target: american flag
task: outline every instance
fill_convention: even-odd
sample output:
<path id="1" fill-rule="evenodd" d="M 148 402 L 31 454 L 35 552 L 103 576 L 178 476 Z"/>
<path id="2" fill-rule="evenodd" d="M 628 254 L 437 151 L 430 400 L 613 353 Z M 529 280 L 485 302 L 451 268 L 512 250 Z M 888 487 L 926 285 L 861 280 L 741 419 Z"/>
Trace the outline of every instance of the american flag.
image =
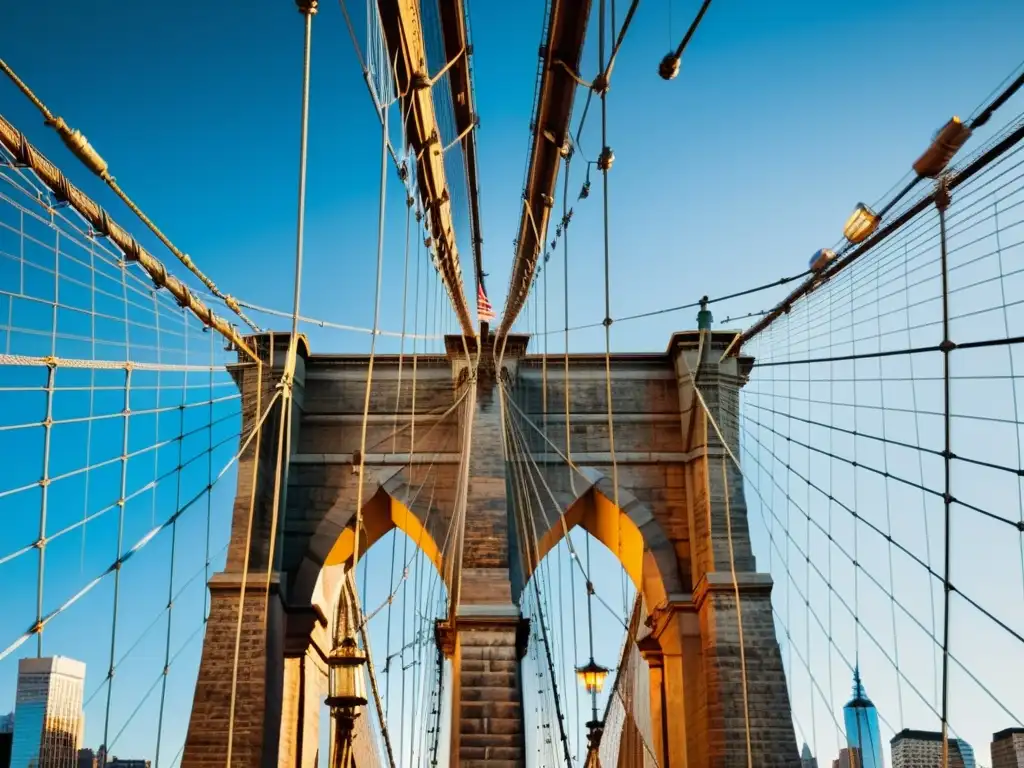
<path id="1" fill-rule="evenodd" d="M 495 314 L 491 305 L 487 297 L 482 284 L 478 286 L 477 308 L 478 318 L 481 322 L 489 322 L 495 319 Z"/>

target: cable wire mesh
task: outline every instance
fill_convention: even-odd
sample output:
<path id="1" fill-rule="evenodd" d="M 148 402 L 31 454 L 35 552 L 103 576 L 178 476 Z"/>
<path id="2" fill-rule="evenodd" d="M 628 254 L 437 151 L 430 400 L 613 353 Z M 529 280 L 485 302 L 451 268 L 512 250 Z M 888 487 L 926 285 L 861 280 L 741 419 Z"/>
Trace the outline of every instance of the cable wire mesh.
<path id="1" fill-rule="evenodd" d="M 963 765 L 970 746 L 984 754 L 992 733 L 1021 724 L 1024 701 L 1005 665 L 1021 654 L 1024 635 L 1024 511 L 1021 482 L 1020 343 L 1024 336 L 1024 311 L 1019 296 L 1024 285 L 1024 171 L 1019 122 L 1012 122 L 988 147 L 1002 140 L 1003 152 L 987 158 L 980 153 L 938 182 L 934 200 L 841 271 L 818 279 L 818 286 L 741 348 L 755 365 L 730 428 L 737 429 L 753 537 L 776 582 L 775 613 L 798 734 L 820 756 L 845 750 L 869 768 L 902 758 L 923 739 L 950 765 Z M 878 725 L 862 726 L 863 700 L 874 706 Z M 855 673 L 854 696 L 847 702 L 843 692 Z"/>
<path id="2" fill-rule="evenodd" d="M 120 250 L 101 237 L 32 174 L 5 154 L 0 172 L 0 385 L 4 401 L 0 441 L 7 459 L 0 481 L 0 519 L 5 527 L 0 563 L 5 581 L 27 587 L 4 591 L 0 601 L 6 620 L 0 643 L 0 664 L 6 686 L 15 684 L 20 659 L 64 655 L 84 661 L 85 744 L 152 755 L 159 764 L 172 765 L 183 741 L 198 649 L 207 617 L 206 581 L 224 556 L 228 492 L 240 434 L 241 397 L 227 369 L 224 342 L 126 260 Z M 155 744 L 141 742 L 131 726 L 145 720 L 155 723 Z M 77 641 L 83 626 L 109 641 L 86 646 Z M 31 736 L 22 732 L 18 749 L 32 751 Z"/>

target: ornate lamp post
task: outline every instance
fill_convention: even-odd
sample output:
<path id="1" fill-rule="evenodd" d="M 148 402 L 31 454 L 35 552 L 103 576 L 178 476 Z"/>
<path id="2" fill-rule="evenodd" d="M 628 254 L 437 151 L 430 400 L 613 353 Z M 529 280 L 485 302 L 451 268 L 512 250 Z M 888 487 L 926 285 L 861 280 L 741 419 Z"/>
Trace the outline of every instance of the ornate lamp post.
<path id="1" fill-rule="evenodd" d="M 334 747 L 331 764 L 333 768 L 352 768 L 352 746 L 354 723 L 359 714 L 357 708 L 367 703 L 363 666 L 366 661 L 366 655 L 358 646 L 354 638 L 350 635 L 344 638 L 340 644 L 333 648 L 328 658 L 329 672 L 329 694 L 326 700 L 335 723 Z"/>
<path id="2" fill-rule="evenodd" d="M 586 665 L 576 668 L 577 677 L 591 696 L 592 704 L 592 720 L 586 723 L 588 730 L 588 743 L 591 750 L 596 750 L 600 739 L 603 725 L 598 716 L 597 707 L 597 695 L 601 691 L 609 673 L 608 669 L 596 663 L 592 655 L 589 661 Z"/>

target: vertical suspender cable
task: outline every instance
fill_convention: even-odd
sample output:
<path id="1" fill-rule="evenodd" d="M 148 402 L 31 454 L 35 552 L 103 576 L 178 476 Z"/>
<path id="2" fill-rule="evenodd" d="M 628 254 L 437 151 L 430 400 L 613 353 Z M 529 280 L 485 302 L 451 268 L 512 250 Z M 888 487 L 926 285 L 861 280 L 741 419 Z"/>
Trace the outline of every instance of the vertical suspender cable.
<path id="1" fill-rule="evenodd" d="M 564 228 L 562 241 L 563 247 L 563 276 L 564 344 L 563 396 L 565 415 L 565 433 L 566 459 L 570 485 L 570 491 L 575 499 L 576 494 L 574 473 L 571 462 L 571 425 L 570 416 L 571 412 L 570 391 L 569 338 L 569 290 L 568 261 L 568 228 Z M 563 187 L 563 219 L 567 212 L 568 181 L 571 157 L 566 157 Z"/>
<path id="2" fill-rule="evenodd" d="M 422 256 L 420 240 L 417 240 L 417 248 L 414 298 L 413 369 L 413 384 L 411 396 L 411 409 L 412 415 L 410 439 L 410 453 L 414 453 L 416 444 L 415 432 L 416 424 L 416 385 L 418 365 L 417 350 L 420 330 L 419 325 L 420 280 Z M 423 557 L 421 552 L 413 567 L 414 589 L 414 601 L 412 605 L 414 634 L 416 641 L 413 645 L 413 666 L 417 665 L 419 633 L 415 611 L 420 604 L 419 595 L 419 580 Z M 402 723 L 406 722 L 405 707 L 406 689 L 405 645 L 399 660 L 402 670 Z M 409 742 L 409 764 L 414 765 L 414 750 L 416 726 L 416 714 L 414 710 L 410 715 L 412 726 Z M 406 616 L 410 607 L 407 602 L 408 588 L 408 578 L 402 586 L 403 626 L 402 634 L 404 643 L 406 620 Z M 412 674 L 412 693 L 410 706 L 415 709 L 419 669 Z M 404 753 L 404 733 L 406 729 L 402 727 L 399 734 L 400 742 L 399 750 L 400 756 Z M 433 501 L 432 494 L 428 507 L 428 515 Z M 419 223 L 421 215 L 417 209 L 416 219 Z M 427 329 L 424 322 L 424 335 Z"/>
<path id="3" fill-rule="evenodd" d="M 379 333 L 379 321 L 383 263 L 387 178 L 387 165 L 389 157 L 388 105 L 381 105 L 382 140 L 379 193 L 376 279 L 373 325 L 364 399 L 360 441 L 360 452 L 357 477 L 358 486 L 357 490 L 355 530 L 352 561 L 353 565 L 353 599 L 357 601 L 356 620 L 357 624 L 361 623 L 362 607 L 358 603 L 358 591 L 355 584 L 355 567 L 358 562 L 360 534 L 362 527 L 362 510 L 364 490 L 365 455 L 368 419 L 372 389 L 372 381 L 377 337 Z M 364 573 L 364 589 L 366 579 Z"/>
<path id="4" fill-rule="evenodd" d="M 215 337 L 214 333 L 209 333 L 210 345 L 210 368 L 208 386 L 208 418 L 207 485 L 211 489 L 214 482 L 213 465 L 214 381 L 214 373 L 213 364 L 215 357 L 214 349 Z M 207 493 L 204 569 L 204 584 L 208 584 L 210 580 L 209 570 L 211 565 L 210 548 L 212 525 L 212 493 Z M 203 623 L 208 622 L 209 598 L 209 591 L 204 589 L 203 612 Z M 260 409 L 257 405 L 257 415 Z M 244 407 L 240 404 L 240 411 Z"/>
<path id="5" fill-rule="evenodd" d="M 563 313 L 564 317 L 563 386 L 565 445 L 566 462 L 572 497 L 576 496 L 575 480 L 571 457 L 571 412 L 570 389 L 569 338 L 569 299 L 568 250 L 568 228 L 563 228 Z M 576 652 L 578 648 L 574 569 L 570 566 L 570 589 L 572 612 L 573 646 L 574 665 L 578 658 Z M 577 756 L 581 753 L 579 718 L 580 720 L 580 702 L 579 687 L 574 685 L 576 710 L 576 751 Z M 566 158 L 563 188 L 563 218 L 567 212 L 568 182 L 571 156 Z M 572 549 L 570 534 L 567 530 L 565 534 L 571 557 L 578 561 L 578 557 Z"/>
<path id="6" fill-rule="evenodd" d="M 619 489 L 618 470 L 615 451 L 610 352 L 610 330 L 612 323 L 610 307 L 610 264 L 609 207 L 608 173 L 610 169 L 612 153 L 607 141 L 607 82 L 605 78 L 601 94 L 601 119 L 602 151 L 598 166 L 602 172 L 604 277 L 604 293 L 605 315 L 603 323 L 605 331 L 605 358 L 607 418 L 609 449 L 612 469 L 613 501 L 615 507 L 619 509 Z M 605 63 L 605 0 L 601 0 L 599 8 L 599 70 L 604 73 Z"/>
<path id="7" fill-rule="evenodd" d="M 312 18 L 317 12 L 317 0 L 297 0 L 298 7 L 304 18 L 304 40 L 300 132 L 299 168 L 297 203 L 296 250 L 295 259 L 292 322 L 288 348 L 282 380 L 281 415 L 275 474 L 275 483 L 267 567 L 265 600 L 269 601 L 270 581 L 275 562 L 279 572 L 283 566 L 283 546 L 277 547 L 278 522 L 280 514 L 280 529 L 283 536 L 287 511 L 287 481 L 290 465 L 293 406 L 292 399 L 298 347 L 298 325 L 301 299 L 308 146 L 308 122 L 310 94 Z M 266 604 L 263 618 L 265 623 L 270 608 Z"/>
<path id="8" fill-rule="evenodd" d="M 944 569 L 943 584 L 944 592 L 942 666 L 941 730 L 942 740 L 942 765 L 949 766 L 948 716 L 950 607 L 952 589 L 950 580 L 951 558 L 951 465 L 950 354 L 955 346 L 950 338 L 947 237 L 945 212 L 950 200 L 945 178 L 939 178 L 935 201 L 939 219 L 943 339 L 939 347 L 943 354 L 944 474 Z"/>
<path id="9" fill-rule="evenodd" d="M 124 305 L 125 339 L 125 379 L 121 465 L 120 476 L 120 488 L 118 501 L 119 515 L 117 541 L 117 556 L 115 562 L 110 653 L 107 680 L 107 692 L 103 744 L 108 744 L 109 727 L 113 678 L 115 671 L 116 645 L 121 569 L 122 563 L 126 506 L 131 398 L 132 366 L 130 358 L 131 351 L 128 310 L 128 300 L 125 268 L 127 264 L 123 262 L 121 276 L 122 300 Z M 55 370 L 51 366 L 51 376 Z"/>
<path id="10" fill-rule="evenodd" d="M 95 237 L 89 237 L 90 271 L 90 359 L 96 360 L 96 258 Z M 85 467 L 91 466 L 91 450 L 96 380 L 96 369 L 91 369 L 89 375 L 89 406 L 85 440 L 86 444 L 85 459 Z M 82 540 L 80 564 L 81 571 L 84 575 L 87 537 L 86 532 L 86 521 L 89 515 L 89 497 L 91 472 L 87 470 L 84 478 Z M 10 330 L 13 326 L 11 314 L 14 302 L 9 302 L 8 330 L 8 348 L 11 334 Z M 24 238 L 24 213 L 21 213 L 21 233 Z M 1022 558 L 1024 558 L 1024 549 L 1022 549 Z"/>
<path id="11" fill-rule="evenodd" d="M 404 361 L 404 347 L 406 334 L 408 283 L 408 273 L 410 249 L 411 209 L 413 201 L 406 189 L 406 227 L 402 308 L 402 323 L 398 372 L 393 421 L 391 453 L 395 453 L 397 448 L 399 411 L 401 406 L 402 380 Z M 389 596 L 387 607 L 386 629 L 385 680 L 385 713 L 390 714 L 390 702 L 391 636 L 393 597 L 396 591 L 394 566 L 397 553 L 397 535 L 392 534 Z M 404 536 L 405 541 L 402 562 L 406 562 L 408 537 Z M 412 463 L 414 448 L 410 446 L 408 453 Z M 400 639 L 404 647 L 404 632 Z M 408 503 L 408 491 L 404 502 Z M 400 742 L 399 749 L 400 756 L 402 751 Z M 412 425 L 416 421 L 413 414 Z"/>
<path id="12" fill-rule="evenodd" d="M 56 239 L 55 262 L 58 265 L 54 272 L 54 296 L 51 321 L 50 360 L 47 366 L 46 393 L 46 413 L 43 430 L 42 478 L 40 484 L 40 498 L 39 533 L 37 541 L 38 556 L 37 579 L 37 605 L 35 629 L 37 637 L 37 657 L 42 657 L 43 609 L 47 520 L 50 465 L 50 450 L 52 437 L 53 405 L 55 393 L 56 359 L 56 334 L 58 318 L 59 262 L 60 244 L 59 232 Z M 20 265 L 23 274 L 25 265 L 24 254 L 24 217 L 22 214 L 21 253 Z M 13 323 L 9 320 L 7 335 L 9 346 L 12 333 Z M 10 311 L 13 312 L 14 300 L 8 300 Z M 24 292 L 24 279 L 22 278 L 22 292 Z M 126 359 L 129 352 L 126 344 Z M 125 322 L 126 336 L 128 326 Z M 127 321 L 127 304 L 125 309 Z"/>
<path id="13" fill-rule="evenodd" d="M 177 535 L 177 518 L 172 522 L 168 585 L 167 616 L 164 662 L 161 684 L 161 691 L 158 714 L 154 765 L 159 767 L 164 716 L 168 673 L 171 660 L 171 646 L 174 593 L 174 583 Z M 179 411 L 178 459 L 177 464 L 178 468 L 175 493 L 175 510 L 181 509 L 181 484 L 183 460 L 183 447 L 185 435 L 185 407 L 188 396 L 188 372 L 187 367 L 183 374 L 181 397 L 181 407 Z M 183 308 L 185 359 L 188 363 L 188 315 Z M 213 493 L 209 486 L 206 491 L 208 497 Z M 213 425 L 212 419 L 208 427 L 212 433 Z M 157 492 L 154 487 L 154 499 Z"/>
<path id="14" fill-rule="evenodd" d="M 285 375 L 281 395 L 281 418 L 275 478 L 270 547 L 267 558 L 266 599 L 269 600 L 270 577 L 274 562 L 279 498 L 278 488 L 282 472 L 288 472 L 287 462 L 283 468 L 281 438 L 289 433 L 288 452 L 290 452 L 290 425 L 291 403 L 290 394 L 297 350 L 297 330 L 301 291 L 301 276 L 304 230 L 304 213 L 308 139 L 308 123 L 312 22 L 312 17 L 317 12 L 318 0 L 297 0 L 297 5 L 304 18 L 303 74 L 301 108 L 296 256 L 293 304 L 292 330 L 285 365 Z M 237 620 L 229 715 L 226 766 L 230 768 L 233 748 L 234 715 L 236 700 L 238 666 L 245 595 L 250 555 L 248 544 L 251 532 L 256 486 L 253 482 L 251 503 Z M 261 435 L 257 434 L 254 458 L 254 480 L 258 472 Z M 257 376 L 257 397 L 261 393 L 263 386 L 262 374 Z M 268 611 L 266 603 L 262 618 L 266 621 Z M 262 373 L 262 365 L 257 365 L 257 373 Z M 261 417 L 258 404 L 256 418 Z M 273 354 L 273 341 L 271 340 L 271 354 Z"/>

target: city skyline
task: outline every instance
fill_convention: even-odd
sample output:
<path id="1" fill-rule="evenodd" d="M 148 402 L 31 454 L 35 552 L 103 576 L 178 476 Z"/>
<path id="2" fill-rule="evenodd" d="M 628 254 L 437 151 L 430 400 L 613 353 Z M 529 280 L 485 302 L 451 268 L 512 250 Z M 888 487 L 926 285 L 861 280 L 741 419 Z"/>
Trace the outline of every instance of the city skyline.
<path id="1" fill-rule="evenodd" d="M 834 759 L 827 759 L 820 755 L 814 755 L 809 745 L 804 741 L 800 750 L 801 768 L 818 768 L 820 758 L 833 768 L 868 768 L 870 759 L 875 759 L 880 766 L 884 766 L 885 754 L 880 739 L 872 742 L 870 735 L 878 733 L 877 715 L 860 674 L 859 665 L 855 665 L 853 679 L 853 696 L 843 708 L 847 742 Z M 890 768 L 941 768 L 942 743 L 941 732 L 918 729 L 910 727 L 897 732 L 889 741 L 891 753 Z M 986 768 L 1024 768 L 1024 727 L 1015 726 L 992 732 L 988 750 L 991 762 Z M 976 747 L 962 738 L 950 737 L 948 741 L 950 760 L 949 768 L 980 768 L 986 764 L 978 762 Z M 875 751 L 866 758 L 857 741 Z"/>

